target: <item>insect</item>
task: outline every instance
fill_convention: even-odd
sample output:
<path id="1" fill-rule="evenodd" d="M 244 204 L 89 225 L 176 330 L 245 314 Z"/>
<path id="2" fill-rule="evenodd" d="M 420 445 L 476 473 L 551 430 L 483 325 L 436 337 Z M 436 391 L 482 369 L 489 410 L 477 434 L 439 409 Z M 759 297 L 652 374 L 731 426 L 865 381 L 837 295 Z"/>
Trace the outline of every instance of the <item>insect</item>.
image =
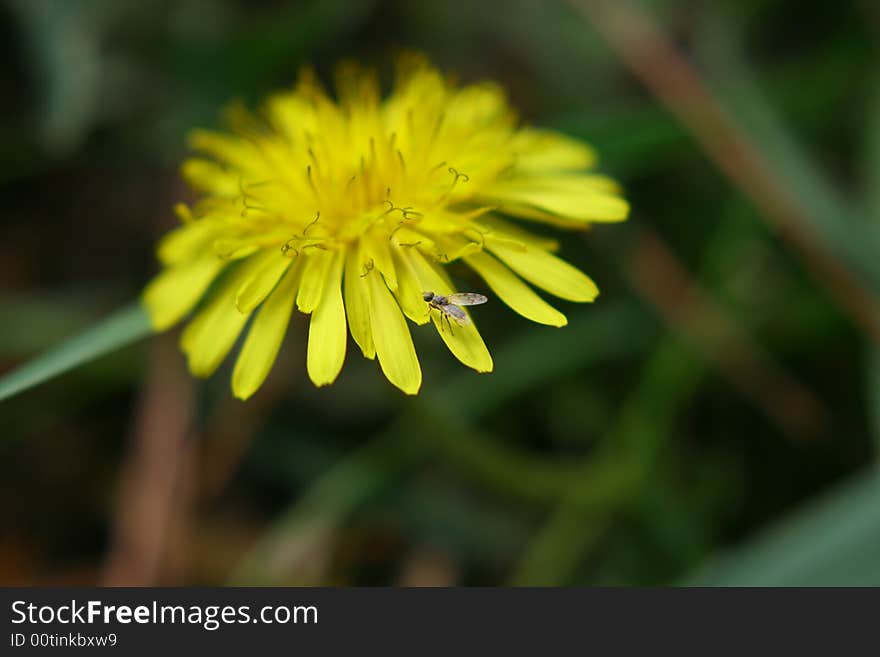
<path id="1" fill-rule="evenodd" d="M 441 322 L 444 317 L 452 333 L 451 319 L 461 326 L 469 325 L 470 320 L 467 314 L 462 310 L 461 306 L 479 305 L 487 302 L 487 297 L 474 293 L 456 293 L 445 296 L 436 294 L 430 290 L 422 293 L 423 299 L 429 305 L 429 311 L 434 308 L 441 314 Z"/>

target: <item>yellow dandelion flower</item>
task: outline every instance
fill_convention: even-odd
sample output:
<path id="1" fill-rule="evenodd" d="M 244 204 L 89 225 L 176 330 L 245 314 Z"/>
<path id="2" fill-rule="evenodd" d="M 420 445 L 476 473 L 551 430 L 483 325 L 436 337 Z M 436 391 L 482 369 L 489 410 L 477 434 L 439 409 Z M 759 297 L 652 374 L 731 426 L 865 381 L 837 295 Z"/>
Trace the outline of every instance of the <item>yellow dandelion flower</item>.
<path id="1" fill-rule="evenodd" d="M 386 379 L 409 395 L 417 393 L 423 380 L 407 319 L 420 326 L 431 321 L 455 358 L 479 372 L 491 371 L 494 363 L 474 323 L 452 326 L 424 300 L 424 291 L 445 295 L 455 292 L 444 265 L 460 259 L 483 279 L 494 296 L 531 321 L 558 327 L 566 324 L 566 317 L 534 292 L 527 283 L 568 301 L 591 302 L 599 292 L 590 278 L 552 253 L 556 245 L 503 219 L 502 215 L 574 229 L 626 219 L 629 207 L 612 179 L 589 172 L 596 160 L 591 147 L 558 133 L 519 126 L 501 88 L 491 83 L 457 87 L 418 56 L 400 59 L 394 91 L 382 100 L 375 73 L 348 64 L 338 69 L 335 102 L 309 72 L 303 73 L 294 89 L 271 96 L 258 116 L 241 109 L 230 111 L 231 134 L 196 130 L 190 144 L 199 155 L 183 163 L 183 176 L 203 196 L 191 207 L 177 206 L 182 224 L 161 239 L 157 254 L 164 267 L 142 296 L 155 330 L 167 329 L 199 305 L 180 340 L 193 375 L 210 376 L 248 326 L 232 377 L 233 394 L 245 400 L 259 388 L 272 366 L 295 308 L 310 316 L 307 356 L 307 372 L 317 387 L 332 383 L 342 368 L 349 331 L 365 357 L 378 360 Z"/>

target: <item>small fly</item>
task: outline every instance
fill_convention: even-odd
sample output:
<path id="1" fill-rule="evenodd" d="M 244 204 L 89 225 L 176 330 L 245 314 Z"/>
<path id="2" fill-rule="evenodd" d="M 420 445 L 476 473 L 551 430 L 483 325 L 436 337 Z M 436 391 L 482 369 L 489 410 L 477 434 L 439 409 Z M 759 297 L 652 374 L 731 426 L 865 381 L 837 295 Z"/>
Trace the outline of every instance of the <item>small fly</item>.
<path id="1" fill-rule="evenodd" d="M 424 291 L 422 295 L 424 301 L 428 303 L 430 309 L 435 309 L 441 314 L 441 319 L 445 318 L 452 333 L 451 319 L 461 326 L 469 325 L 470 320 L 467 314 L 462 310 L 461 306 L 468 306 L 479 305 L 487 302 L 487 297 L 476 293 L 456 293 L 446 296 L 436 294 L 430 291 Z"/>

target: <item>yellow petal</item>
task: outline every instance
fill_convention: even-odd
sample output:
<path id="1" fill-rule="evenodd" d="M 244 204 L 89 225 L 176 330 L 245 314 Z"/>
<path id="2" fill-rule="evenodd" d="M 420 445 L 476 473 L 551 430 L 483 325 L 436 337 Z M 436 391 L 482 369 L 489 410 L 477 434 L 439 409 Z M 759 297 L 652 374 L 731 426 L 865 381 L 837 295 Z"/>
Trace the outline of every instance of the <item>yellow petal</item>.
<path id="1" fill-rule="evenodd" d="M 294 304 L 296 280 L 295 272 L 287 272 L 260 309 L 251 326 L 233 371 L 232 382 L 233 395 L 242 400 L 249 398 L 263 383 L 275 361 L 289 323 Z"/>
<path id="2" fill-rule="evenodd" d="M 568 263 L 543 250 L 535 248 L 528 248 L 524 251 L 516 250 L 502 243 L 487 238 L 487 247 L 515 272 L 528 281 L 554 295 L 564 299 L 580 302 L 592 301 L 598 294 L 598 289 L 593 281 L 583 273 Z"/>
<path id="3" fill-rule="evenodd" d="M 392 260 L 389 241 L 387 237 L 387 233 L 380 233 L 374 232 L 365 236 L 363 239 L 365 257 L 373 262 L 373 266 L 382 274 L 388 287 L 393 291 L 397 290 L 398 284 L 395 268 Z"/>
<path id="4" fill-rule="evenodd" d="M 489 254 L 485 253 L 480 253 L 465 258 L 466 262 L 482 277 L 497 296 L 516 312 L 526 318 L 539 323 L 559 327 L 567 325 L 567 318 L 541 298 L 518 277 L 505 266 Z"/>
<path id="5" fill-rule="evenodd" d="M 228 198 L 234 198 L 240 195 L 240 181 L 238 176 L 213 162 L 197 158 L 193 158 L 184 162 L 182 169 L 182 175 L 189 185 L 198 191 L 202 191 Z"/>
<path id="6" fill-rule="evenodd" d="M 265 249 L 261 254 L 252 257 L 258 261 L 255 274 L 241 285 L 236 294 L 236 306 L 240 312 L 248 313 L 254 310 L 272 291 L 278 282 L 291 265 L 293 259 L 287 257 L 276 248 Z"/>
<path id="7" fill-rule="evenodd" d="M 222 227 L 219 222 L 208 220 L 193 220 L 172 230 L 159 241 L 157 251 L 159 259 L 162 263 L 168 265 L 199 257 L 211 248 L 210 244 L 214 241 L 218 232 Z"/>
<path id="8" fill-rule="evenodd" d="M 253 161 L 255 154 L 255 148 L 251 143 L 243 139 L 230 135 L 212 131 L 198 129 L 191 132 L 188 136 L 189 145 L 194 149 L 210 155 L 225 163 L 238 168 L 243 168 Z"/>
<path id="9" fill-rule="evenodd" d="M 344 303 L 348 320 L 349 329 L 353 338 L 360 348 L 364 356 L 369 359 L 375 358 L 376 352 L 372 334 L 369 304 L 370 299 L 369 290 L 363 276 L 363 269 L 364 263 L 360 255 L 360 248 L 355 245 L 346 250 L 346 258 L 344 276 Z"/>
<path id="10" fill-rule="evenodd" d="M 552 131 L 526 128 L 519 131 L 514 137 L 513 144 L 516 151 L 516 169 L 524 171 L 557 171 L 589 168 L 595 164 L 597 158 L 594 150 L 585 143 Z"/>
<path id="11" fill-rule="evenodd" d="M 279 93 L 269 97 L 265 104 L 267 117 L 273 126 L 290 141 L 298 139 L 306 132 L 314 133 L 316 127 L 315 122 L 315 106 L 306 99 L 291 93 Z"/>
<path id="12" fill-rule="evenodd" d="M 231 348 L 251 314 L 239 312 L 235 305 L 236 292 L 244 282 L 254 275 L 258 260 L 253 258 L 237 266 L 211 297 L 205 306 L 186 327 L 181 336 L 180 346 L 187 355 L 190 371 L 197 376 L 206 377 L 213 373 Z"/>
<path id="13" fill-rule="evenodd" d="M 406 321 L 394 297 L 377 271 L 372 271 L 365 278 L 370 291 L 370 314 L 372 334 L 381 369 L 390 382 L 407 394 L 416 394 L 420 387 L 422 378 L 420 366 Z"/>
<path id="14" fill-rule="evenodd" d="M 473 321 L 463 327 L 453 323 L 451 328 L 437 311 L 431 311 L 430 316 L 443 341 L 459 361 L 479 372 L 490 372 L 493 368 L 493 360 Z M 455 291 L 445 273 L 441 268 L 428 262 L 417 250 L 411 249 L 408 258 L 423 290 L 447 294 Z"/>
<path id="15" fill-rule="evenodd" d="M 511 222 L 506 221 L 494 215 L 489 215 L 481 218 L 478 227 L 484 237 L 491 235 L 494 239 L 510 242 L 513 246 L 514 242 L 524 246 L 533 246 L 551 252 L 555 252 L 560 248 L 557 240 L 541 235 L 534 234 Z"/>
<path id="16" fill-rule="evenodd" d="M 479 252 L 482 248 L 483 235 L 472 229 L 461 235 L 450 235 L 442 236 L 438 235 L 435 240 L 437 257 L 444 263 L 448 263 L 464 257 L 473 253 Z"/>
<path id="17" fill-rule="evenodd" d="M 310 378 L 317 387 L 332 383 L 338 375 L 343 365 L 346 351 L 347 335 L 345 311 L 342 295 L 342 280 L 344 257 L 342 253 L 335 253 L 322 291 L 322 298 L 312 314 L 309 327 L 309 336 L 307 356 L 307 370 Z"/>
<path id="18" fill-rule="evenodd" d="M 304 313 L 311 313 L 320 301 L 325 280 L 327 269 L 332 259 L 332 252 L 316 249 L 310 249 L 307 255 L 301 255 L 302 259 L 299 288 L 297 295 L 296 303 L 299 310 Z"/>
<path id="19" fill-rule="evenodd" d="M 227 263 L 213 256 L 208 257 L 167 268 L 158 274 L 147 286 L 142 297 L 149 314 L 152 325 L 155 330 L 164 330 L 175 323 L 195 306 L 213 280 Z"/>
<path id="20" fill-rule="evenodd" d="M 237 239 L 223 239 L 215 240 L 211 245 L 213 252 L 223 259 L 228 261 L 241 259 L 250 256 L 260 250 L 259 245 L 254 243 L 252 238 L 239 238 Z"/>
<path id="21" fill-rule="evenodd" d="M 421 248 L 431 250 L 435 242 L 423 234 L 405 226 L 399 228 L 395 229 L 391 241 L 397 246 L 401 246 L 405 248 L 410 248 L 417 245 Z"/>
<path id="22" fill-rule="evenodd" d="M 428 307 L 422 296 L 425 290 L 415 272 L 409 258 L 406 254 L 415 250 L 411 247 L 401 247 L 396 245 L 391 248 L 395 267 L 398 273 L 399 286 L 396 292 L 396 297 L 402 309 L 407 317 L 418 325 L 425 325 L 429 320 Z"/>
<path id="23" fill-rule="evenodd" d="M 557 216 L 565 220 L 588 222 L 608 222 L 623 221 L 629 214 L 629 203 L 616 194 L 616 189 L 607 177 L 586 175 L 527 177 L 505 180 L 494 184 L 482 191 L 480 195 L 487 199 L 501 203 L 503 211 L 532 218 L 541 219 L 542 215 Z"/>
<path id="24" fill-rule="evenodd" d="M 194 219 L 191 209 L 184 203 L 178 203 L 173 207 L 174 211 L 178 218 L 183 224 L 187 224 L 195 220 Z"/>
<path id="25" fill-rule="evenodd" d="M 378 105 L 381 93 L 379 83 L 375 71 L 364 68 L 354 62 L 346 61 L 339 64 L 335 72 L 335 85 L 340 104 L 341 105 L 353 108 Z"/>

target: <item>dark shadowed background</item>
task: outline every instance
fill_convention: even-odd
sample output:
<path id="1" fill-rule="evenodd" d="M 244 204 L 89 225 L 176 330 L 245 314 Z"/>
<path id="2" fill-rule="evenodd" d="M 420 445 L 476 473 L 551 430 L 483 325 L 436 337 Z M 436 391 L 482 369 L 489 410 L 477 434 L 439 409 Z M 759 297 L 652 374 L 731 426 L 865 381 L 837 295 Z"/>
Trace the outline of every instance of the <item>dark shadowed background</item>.
<path id="1" fill-rule="evenodd" d="M 562 330 L 533 325 L 497 303 L 480 310 L 479 327 L 496 360 L 495 374 L 479 376 L 457 364 L 432 332 L 411 325 L 426 379 L 419 397 L 405 398 L 353 347 L 337 384 L 316 390 L 305 377 L 305 317 L 296 318 L 268 384 L 247 404 L 231 399 L 228 364 L 206 383 L 189 378 L 173 332 L 116 350 L 0 404 L 0 582 L 22 584 L 671 584 L 880 584 L 880 489 L 875 474 L 880 435 L 880 7 L 870 0 L 831 3 L 772 0 L 529 1 L 387 0 L 234 1 L 8 0 L 0 4 L 0 194 L 0 369 L 10 370 L 131 302 L 157 269 L 153 250 L 156 239 L 175 223 L 171 205 L 192 198 L 177 176 L 189 128 L 218 126 L 221 109 L 236 98 L 253 105 L 310 63 L 325 77 L 341 57 L 389 68 L 397 49 L 417 49 L 465 82 L 491 78 L 503 83 L 524 120 L 582 137 L 598 147 L 603 171 L 623 181 L 633 208 L 630 222 L 562 236 L 562 255 L 594 277 L 603 293 L 594 305 L 558 304 L 571 322 Z"/>

